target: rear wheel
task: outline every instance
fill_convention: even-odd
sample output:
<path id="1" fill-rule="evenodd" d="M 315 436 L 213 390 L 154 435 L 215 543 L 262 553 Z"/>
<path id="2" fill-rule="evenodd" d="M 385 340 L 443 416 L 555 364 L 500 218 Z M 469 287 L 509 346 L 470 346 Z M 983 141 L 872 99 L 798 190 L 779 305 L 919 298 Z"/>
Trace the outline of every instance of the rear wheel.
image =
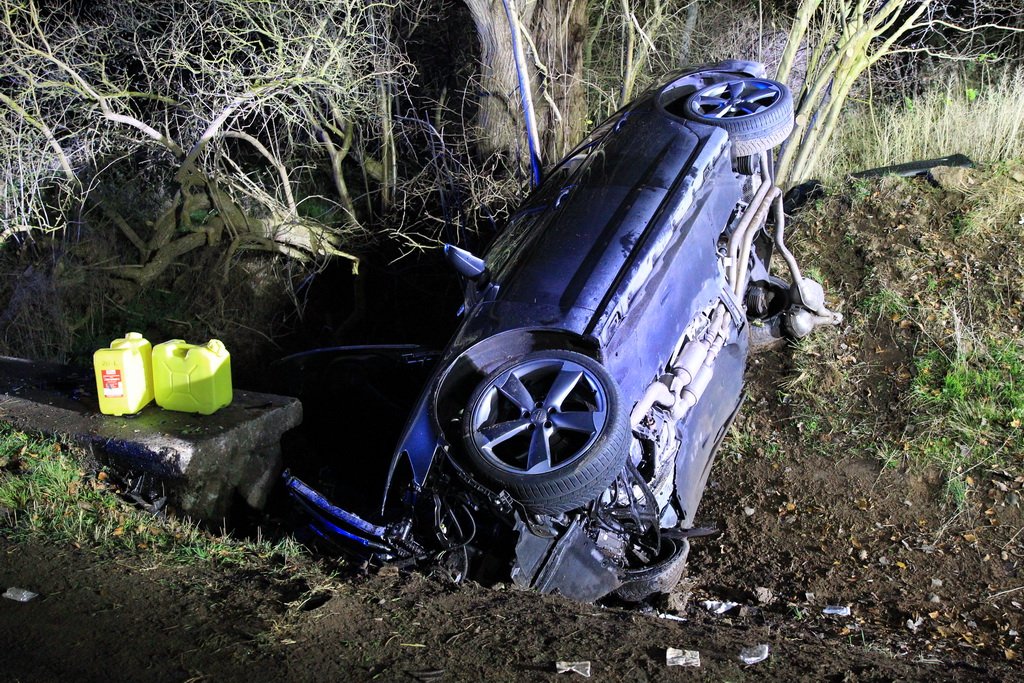
<path id="1" fill-rule="evenodd" d="M 733 145 L 734 156 L 741 157 L 753 155 L 776 147 L 788 138 L 793 128 L 794 122 L 792 96 L 787 86 L 776 81 L 758 78 L 740 78 L 712 84 L 694 93 L 687 102 L 684 113 L 687 118 L 697 122 L 722 128 L 728 133 Z"/>
<path id="2" fill-rule="evenodd" d="M 485 479 L 503 488 L 534 514 L 558 515 L 590 502 L 608 487 L 625 463 L 630 435 L 628 415 L 620 399 L 615 381 L 599 363 L 579 353 L 557 350 L 538 351 L 504 365 L 486 377 L 472 394 L 463 418 L 463 440 L 470 463 Z"/>

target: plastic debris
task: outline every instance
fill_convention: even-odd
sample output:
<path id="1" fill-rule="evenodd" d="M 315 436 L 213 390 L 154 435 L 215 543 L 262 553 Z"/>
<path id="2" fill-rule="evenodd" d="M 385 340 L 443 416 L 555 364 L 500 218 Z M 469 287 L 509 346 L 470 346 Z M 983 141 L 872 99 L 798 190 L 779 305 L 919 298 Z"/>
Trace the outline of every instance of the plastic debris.
<path id="1" fill-rule="evenodd" d="M 744 664 L 751 665 L 756 664 L 766 659 L 769 654 L 769 646 L 766 644 L 759 644 L 759 645 L 748 647 L 741 649 L 739 657 Z"/>
<path id="2" fill-rule="evenodd" d="M 686 622 L 687 618 L 676 615 L 660 612 L 656 613 L 656 615 L 659 618 L 673 621 Z"/>
<path id="3" fill-rule="evenodd" d="M 28 590 L 16 587 L 10 587 L 3 593 L 3 597 L 12 600 L 19 602 L 26 603 L 38 597 L 38 593 L 33 592 Z"/>
<path id="4" fill-rule="evenodd" d="M 850 616 L 851 612 L 850 607 L 843 605 L 828 605 L 822 610 L 822 614 L 826 615 L 846 617 Z"/>
<path id="5" fill-rule="evenodd" d="M 709 611 L 715 614 L 723 614 L 736 607 L 740 604 L 739 603 L 728 601 L 705 600 L 701 602 L 702 606 Z"/>
<path id="6" fill-rule="evenodd" d="M 677 649 L 678 648 L 668 648 L 666 651 L 666 666 L 700 667 L 700 655 L 698 651 Z"/>
<path id="7" fill-rule="evenodd" d="M 560 674 L 572 672 L 588 678 L 591 676 L 591 661 L 558 661 L 556 664 L 556 672 Z"/>
<path id="8" fill-rule="evenodd" d="M 912 619 L 906 619 L 906 626 L 911 632 L 916 632 L 921 625 L 922 625 L 924 621 L 923 617 L 918 617 L 916 620 Z"/>

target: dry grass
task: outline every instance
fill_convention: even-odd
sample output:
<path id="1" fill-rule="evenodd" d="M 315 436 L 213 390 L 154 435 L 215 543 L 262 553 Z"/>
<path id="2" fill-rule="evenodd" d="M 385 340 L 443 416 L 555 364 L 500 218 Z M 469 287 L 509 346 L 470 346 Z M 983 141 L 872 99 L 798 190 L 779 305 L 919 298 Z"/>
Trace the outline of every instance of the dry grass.
<path id="1" fill-rule="evenodd" d="M 829 150 L 825 151 L 811 175 L 824 180 L 833 180 L 855 171 L 911 161 L 941 157 L 956 153 L 965 154 L 977 163 L 989 163 L 1024 157 L 1024 109 L 1019 105 L 1024 98 L 1024 68 L 999 74 L 989 74 L 979 85 L 960 75 L 912 100 L 890 105 L 861 102 L 851 106 L 845 115 Z"/>

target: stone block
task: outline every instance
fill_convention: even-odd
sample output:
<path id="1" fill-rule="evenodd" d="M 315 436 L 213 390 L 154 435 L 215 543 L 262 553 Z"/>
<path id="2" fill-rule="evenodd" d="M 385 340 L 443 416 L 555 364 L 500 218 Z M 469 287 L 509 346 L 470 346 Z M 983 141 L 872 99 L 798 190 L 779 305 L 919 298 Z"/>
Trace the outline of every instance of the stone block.
<path id="1" fill-rule="evenodd" d="M 136 415 L 118 417 L 99 414 L 92 372 L 52 364 L 0 357 L 0 419 L 20 428 L 60 436 L 91 448 L 101 462 L 138 473 L 149 473 L 164 485 L 173 510 L 197 520 L 217 524 L 228 517 L 236 495 L 253 508 L 261 509 L 281 469 L 280 437 L 303 420 L 301 403 L 295 398 L 237 390 L 230 405 L 209 416 L 168 411 L 151 404 Z"/>

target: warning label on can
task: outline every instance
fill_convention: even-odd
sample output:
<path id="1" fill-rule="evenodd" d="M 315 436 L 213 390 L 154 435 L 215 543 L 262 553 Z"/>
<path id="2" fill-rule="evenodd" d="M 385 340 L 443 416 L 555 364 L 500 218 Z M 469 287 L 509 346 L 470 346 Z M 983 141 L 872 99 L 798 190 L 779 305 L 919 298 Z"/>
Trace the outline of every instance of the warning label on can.
<path id="1" fill-rule="evenodd" d="M 122 379 L 122 374 L 120 369 L 103 369 L 101 373 L 104 397 L 109 398 L 119 398 L 124 396 L 124 387 Z"/>

